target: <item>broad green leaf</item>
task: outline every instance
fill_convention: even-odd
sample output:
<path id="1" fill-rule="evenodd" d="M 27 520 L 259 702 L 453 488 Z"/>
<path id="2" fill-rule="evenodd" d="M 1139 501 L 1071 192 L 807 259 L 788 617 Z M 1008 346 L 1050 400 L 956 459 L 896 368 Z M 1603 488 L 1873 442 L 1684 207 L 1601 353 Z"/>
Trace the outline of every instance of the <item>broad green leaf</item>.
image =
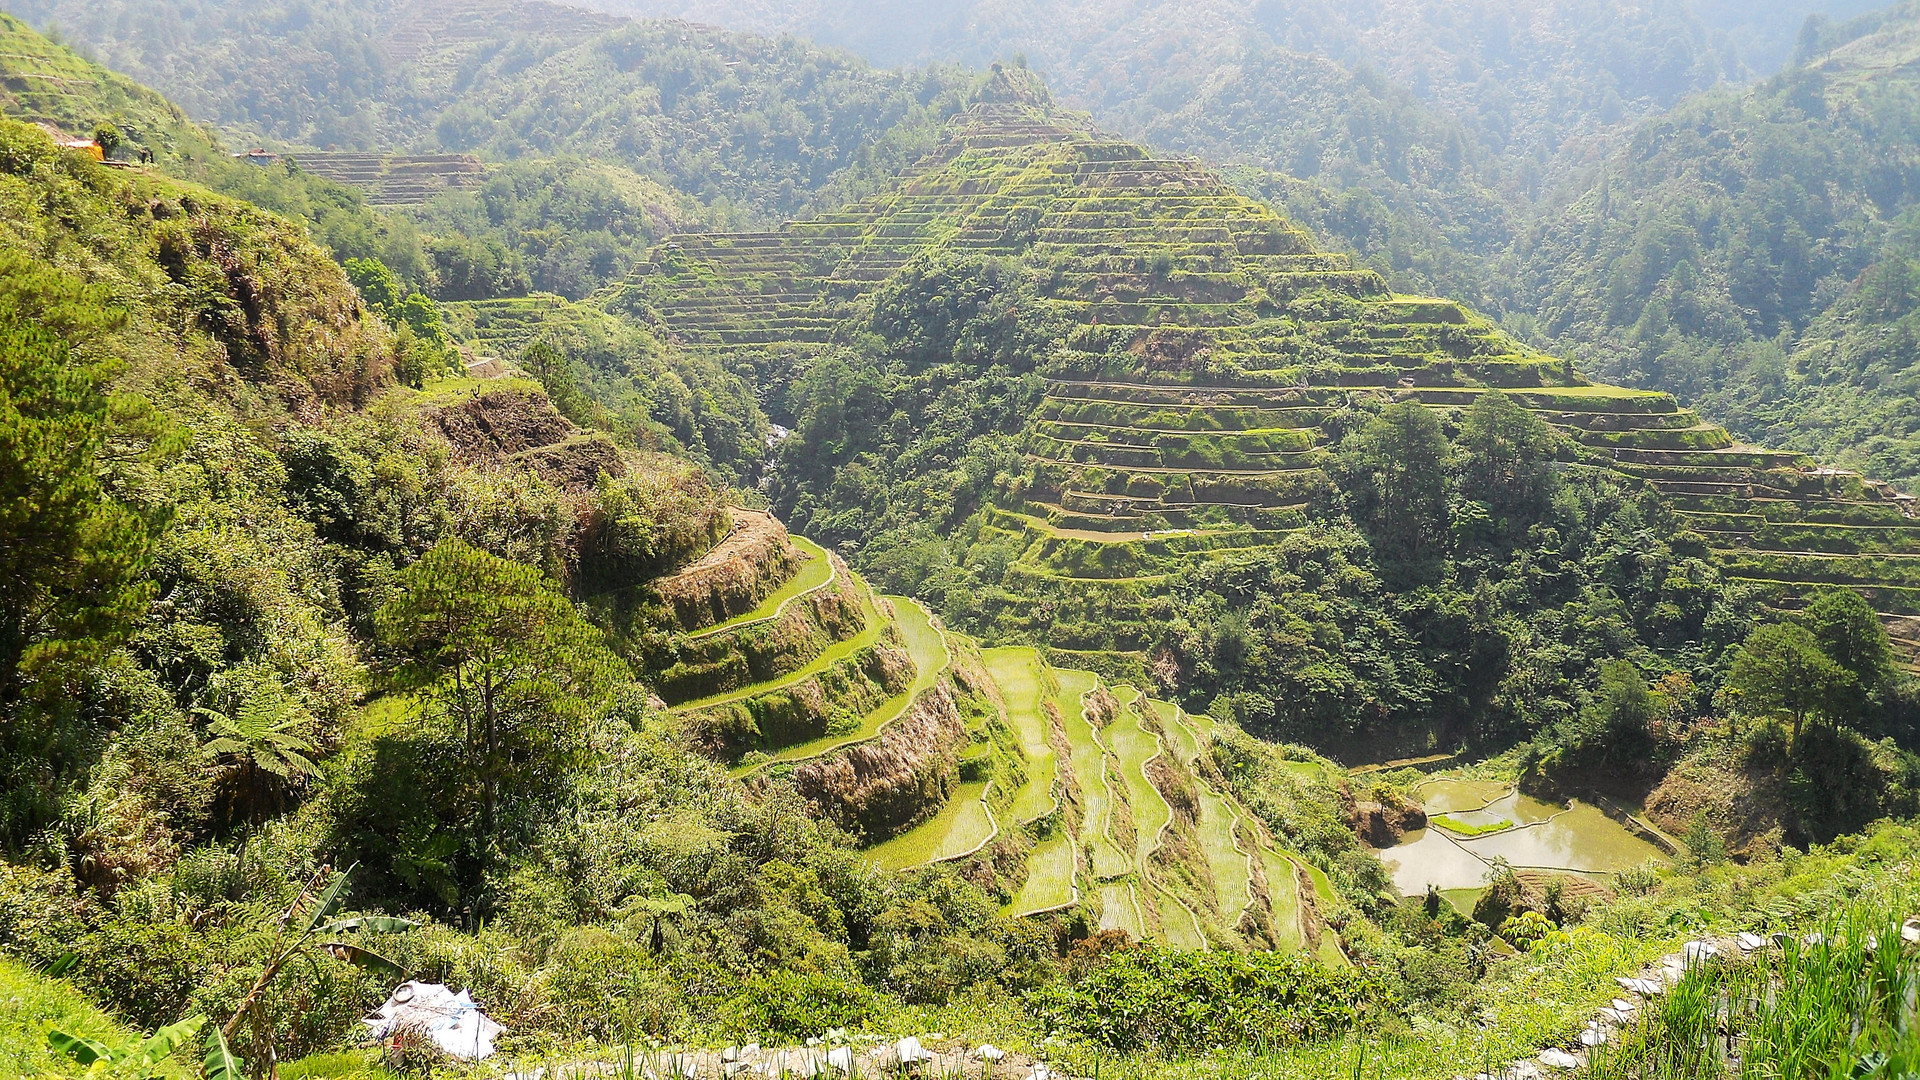
<path id="1" fill-rule="evenodd" d="M 399 978 L 405 973 L 397 963 L 373 951 L 344 942 L 333 942 L 324 947 L 335 956 L 363 969 Z"/>
<path id="2" fill-rule="evenodd" d="M 190 1041 L 206 1023 L 207 1018 L 203 1015 L 198 1015 L 161 1028 L 143 1042 L 139 1049 L 138 1060 L 144 1065 L 152 1066 L 168 1058 L 182 1045 Z"/>
<path id="3" fill-rule="evenodd" d="M 111 1063 L 116 1059 L 113 1049 L 101 1042 L 52 1028 L 47 1035 L 48 1044 L 57 1051 L 67 1055 L 83 1066 L 99 1062 Z"/>
<path id="4" fill-rule="evenodd" d="M 204 1080 L 245 1080 L 245 1069 L 238 1056 L 233 1053 L 222 1032 L 217 1026 L 209 1030 L 207 1041 L 207 1051 L 203 1064 Z"/>
<path id="5" fill-rule="evenodd" d="M 312 933 L 334 910 L 353 870 L 357 868 L 357 863 L 344 871 L 338 872 L 331 883 L 316 904 L 308 919 L 301 929 L 302 936 Z"/>

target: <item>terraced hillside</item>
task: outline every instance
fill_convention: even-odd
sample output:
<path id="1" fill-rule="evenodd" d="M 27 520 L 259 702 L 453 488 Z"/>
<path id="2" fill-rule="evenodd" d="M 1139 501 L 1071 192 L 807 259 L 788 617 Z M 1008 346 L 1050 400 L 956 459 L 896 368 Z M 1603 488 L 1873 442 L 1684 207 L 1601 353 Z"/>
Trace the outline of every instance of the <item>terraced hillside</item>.
<path id="1" fill-rule="evenodd" d="M 1211 762 L 1209 743 L 1215 723 L 1123 687 L 1111 687 L 1091 673 L 1054 669 L 1031 647 L 976 650 L 963 639 L 954 639 L 958 663 L 990 678 L 997 709 L 969 723 L 974 750 L 962 755 L 961 780 L 937 814 L 870 850 L 868 857 L 878 867 L 897 870 L 928 863 L 966 860 L 1014 869 L 1001 875 L 1008 914 L 1025 918 L 1079 908 L 1091 924 L 1186 948 L 1269 948 L 1312 951 L 1327 963 L 1345 963 L 1336 935 L 1315 914 L 1335 897 L 1324 873 L 1284 848 L 1235 798 Z"/>
<path id="2" fill-rule="evenodd" d="M 307 152 L 298 155 L 297 160 L 301 168 L 320 176 L 364 191 L 371 205 L 390 207 L 422 205 L 445 191 L 478 187 L 485 180 L 485 170 L 478 158 L 466 154 L 393 156 L 329 152 Z"/>
<path id="3" fill-rule="evenodd" d="M 735 509 L 732 529 L 706 555 L 668 577 L 595 597 L 614 625 L 635 628 L 617 637 L 625 651 L 650 673 L 649 682 L 700 748 L 733 766 L 734 775 L 755 784 L 773 778 L 791 780 L 817 812 L 874 844 L 966 809 L 965 754 L 979 725 L 962 717 L 963 709 L 980 694 L 955 678 L 955 650 L 933 617 L 913 600 L 877 595 L 833 553 L 789 533 L 768 514 Z M 978 824 L 971 820 L 955 824 L 957 837 Z M 969 852 L 934 846 L 940 857 Z"/>
<path id="4" fill-rule="evenodd" d="M 390 56 L 397 62 L 411 64 L 434 59 L 437 53 L 462 45 L 471 45 L 512 34 L 535 34 L 563 41 L 582 40 L 619 26 L 622 20 L 566 5 L 546 3 L 541 0 L 431 0 L 395 6 L 383 21 L 382 29 Z"/>
<path id="5" fill-rule="evenodd" d="M 788 532 L 769 515 L 735 509 L 732 528 L 704 557 L 644 589 L 673 631 L 660 640 L 633 642 L 657 692 L 709 752 L 732 763 L 734 775 L 750 784 L 791 783 L 813 808 L 866 842 L 868 862 L 889 871 L 954 860 L 995 867 L 1008 914 L 1025 917 L 1080 909 L 1088 921 L 1188 948 L 1304 948 L 1341 963 L 1339 946 L 1313 913 L 1330 896 L 1323 874 L 1283 848 L 1236 800 L 1211 762 L 1208 742 L 1215 723 L 1088 673 L 1056 670 L 1031 646 L 985 650 L 946 629 L 916 601 L 876 595 L 837 555 Z"/>
<path id="6" fill-rule="evenodd" d="M 987 538 L 1017 536 L 1024 549 L 998 602 L 1031 640 L 1082 653 L 1103 671 L 1133 672 L 1155 629 L 1144 615 L 1149 598 L 1182 565 L 1282 543 L 1328 489 L 1326 420 L 1358 398 L 1412 399 L 1439 411 L 1464 409 L 1489 390 L 1503 391 L 1568 435 L 1567 467 L 1603 469 L 1661 493 L 1735 576 L 1762 583 L 1785 606 L 1816 584 L 1859 587 L 1890 618 L 1920 614 L 1920 528 L 1909 496 L 1791 454 L 1745 446 L 1666 395 L 1591 384 L 1566 361 L 1523 346 L 1484 318 L 1448 300 L 1392 295 L 1377 276 L 1314 248 L 1307 234 L 1193 162 L 1163 159 L 1040 107 L 989 103 L 955 121 L 942 145 L 883 193 L 834 213 L 765 233 L 677 237 L 657 250 L 645 271 L 603 299 L 609 307 L 654 319 L 683 344 L 736 360 L 758 353 L 808 354 L 828 343 L 857 303 L 916 257 L 939 250 L 1017 257 L 1035 269 L 1045 303 L 1075 327 L 1045 369 L 1049 390 L 1028 424 L 1025 494 L 994 512 Z"/>

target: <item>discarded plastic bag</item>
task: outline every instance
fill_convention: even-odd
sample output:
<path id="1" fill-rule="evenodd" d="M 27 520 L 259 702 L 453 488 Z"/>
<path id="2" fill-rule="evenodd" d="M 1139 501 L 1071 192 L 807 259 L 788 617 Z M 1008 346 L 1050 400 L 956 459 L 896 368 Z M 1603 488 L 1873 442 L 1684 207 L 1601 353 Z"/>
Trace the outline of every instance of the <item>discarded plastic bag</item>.
<path id="1" fill-rule="evenodd" d="M 485 1015 L 465 990 L 455 993 L 444 985 L 409 981 L 396 988 L 385 1004 L 364 1020 L 376 1038 L 386 1039 L 404 1031 L 417 1031 L 429 1038 L 447 1055 L 462 1060 L 482 1060 L 494 1054 L 493 1041 L 504 1029 Z"/>

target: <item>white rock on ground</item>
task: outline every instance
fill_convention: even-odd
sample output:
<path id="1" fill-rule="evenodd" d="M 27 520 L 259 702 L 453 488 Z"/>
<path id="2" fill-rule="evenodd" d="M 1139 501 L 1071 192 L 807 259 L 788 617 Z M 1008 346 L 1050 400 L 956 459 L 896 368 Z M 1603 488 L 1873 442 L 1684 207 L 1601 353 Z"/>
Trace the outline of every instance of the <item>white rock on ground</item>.
<path id="1" fill-rule="evenodd" d="M 1751 932 L 1741 932 L 1737 937 L 1737 941 L 1742 951 L 1751 952 L 1763 948 L 1767 943 L 1767 939 Z"/>
<path id="2" fill-rule="evenodd" d="M 984 1044 L 975 1050 L 975 1056 L 983 1061 L 996 1062 L 1003 1059 L 1006 1055 L 1004 1051 L 990 1044 Z"/>
<path id="3" fill-rule="evenodd" d="M 1571 1054 L 1556 1048 L 1550 1048 L 1540 1053 L 1539 1060 L 1542 1064 L 1552 1068 L 1565 1070 L 1579 1067 L 1581 1063 L 1580 1059 Z"/>

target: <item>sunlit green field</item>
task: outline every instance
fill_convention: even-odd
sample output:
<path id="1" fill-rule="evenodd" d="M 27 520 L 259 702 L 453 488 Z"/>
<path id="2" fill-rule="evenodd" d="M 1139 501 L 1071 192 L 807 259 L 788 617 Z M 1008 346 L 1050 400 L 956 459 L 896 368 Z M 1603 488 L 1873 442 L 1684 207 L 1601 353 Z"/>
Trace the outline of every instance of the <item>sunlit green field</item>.
<path id="1" fill-rule="evenodd" d="M 1056 909 L 1073 903 L 1077 897 L 1074 881 L 1076 866 L 1075 849 L 1070 837 L 1060 835 L 1041 842 L 1027 857 L 1027 881 L 1007 908 L 1007 915 L 1017 917 Z"/>
<path id="2" fill-rule="evenodd" d="M 1057 762 L 1054 750 L 1048 738 L 1049 725 L 1042 708 L 1043 694 L 1041 663 L 1036 650 L 1029 648 L 1003 648 L 982 651 L 982 658 L 990 674 L 1001 689 L 1006 702 L 1009 721 L 1020 738 L 1028 763 L 1028 779 L 1014 797 L 1011 812 L 1016 821 L 1029 822 L 1052 812 L 1057 806 L 1053 791 Z"/>
<path id="3" fill-rule="evenodd" d="M 985 801 L 988 784 L 982 783 L 960 784 L 938 814 L 926 823 L 867 851 L 864 856 L 872 865 L 885 870 L 900 870 L 963 856 L 975 851 L 992 839 L 996 831 L 994 818 Z"/>
<path id="4" fill-rule="evenodd" d="M 1071 766 L 1081 793 L 1084 813 L 1079 843 L 1091 852 L 1093 876 L 1102 880 L 1127 873 L 1131 864 L 1112 842 L 1110 835 L 1113 800 L 1107 777 L 1106 753 L 1090 722 L 1085 717 L 1080 699 L 1096 687 L 1099 680 L 1090 673 L 1056 669 L 1055 675 L 1061 689 L 1053 700 L 1062 715 L 1071 750 Z"/>

